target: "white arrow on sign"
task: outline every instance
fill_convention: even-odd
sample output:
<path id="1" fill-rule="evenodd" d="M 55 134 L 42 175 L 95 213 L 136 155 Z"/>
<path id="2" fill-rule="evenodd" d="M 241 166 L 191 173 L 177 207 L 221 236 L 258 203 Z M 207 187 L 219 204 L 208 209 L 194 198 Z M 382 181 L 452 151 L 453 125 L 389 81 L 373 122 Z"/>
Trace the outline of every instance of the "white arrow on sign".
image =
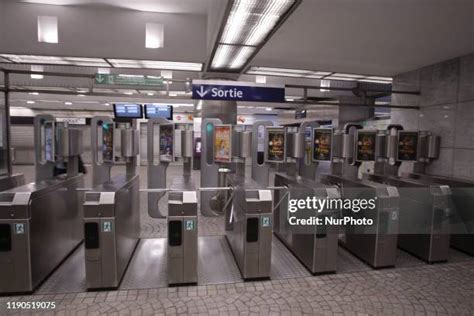
<path id="1" fill-rule="evenodd" d="M 203 85 L 202 87 L 201 85 L 200 90 L 196 91 L 196 92 L 201 98 L 205 96 L 209 91 L 205 91 Z"/>

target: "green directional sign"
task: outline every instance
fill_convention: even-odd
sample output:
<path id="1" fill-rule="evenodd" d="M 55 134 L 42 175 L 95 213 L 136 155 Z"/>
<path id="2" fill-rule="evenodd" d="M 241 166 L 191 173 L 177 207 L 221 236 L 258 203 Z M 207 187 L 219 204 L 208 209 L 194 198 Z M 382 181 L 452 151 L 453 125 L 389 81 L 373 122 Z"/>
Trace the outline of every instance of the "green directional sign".
<path id="1" fill-rule="evenodd" d="M 101 85 L 124 85 L 131 86 L 129 85 L 136 86 L 147 86 L 164 87 L 164 81 L 163 77 L 159 76 L 150 76 L 132 75 L 110 74 L 95 74 L 95 83 Z"/>

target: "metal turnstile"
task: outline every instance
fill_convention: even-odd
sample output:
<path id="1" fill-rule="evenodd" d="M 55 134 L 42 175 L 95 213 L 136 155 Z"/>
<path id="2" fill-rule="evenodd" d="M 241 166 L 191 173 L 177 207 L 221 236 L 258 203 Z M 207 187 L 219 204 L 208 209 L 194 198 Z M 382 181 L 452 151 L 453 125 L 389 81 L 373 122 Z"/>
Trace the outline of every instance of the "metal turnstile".
<path id="1" fill-rule="evenodd" d="M 12 174 L 14 175 L 9 175 L 1 176 L 0 179 L 0 192 L 3 191 L 11 189 L 15 187 L 20 186 L 25 184 L 25 178 L 23 174 Z"/>
<path id="2" fill-rule="evenodd" d="M 91 191 L 85 193 L 84 214 L 85 256 L 86 274 L 86 285 L 88 289 L 105 289 L 118 287 L 139 240 L 140 226 L 139 197 L 139 176 L 120 175 L 112 178 L 110 182 L 95 186 Z"/>
<path id="3" fill-rule="evenodd" d="M 36 182 L 16 187 L 0 193 L 0 293 L 31 292 L 54 271 L 57 266 L 80 244 L 83 238 L 81 230 L 82 206 L 82 193 L 76 190 L 83 186 L 84 176 L 78 173 L 77 156 L 82 153 L 82 134 L 80 130 L 65 128 L 56 128 L 54 117 L 47 115 L 40 115 L 35 117 L 35 123 Z M 53 169 L 57 159 L 68 163 L 67 168 L 68 172 L 60 178 L 53 178 Z"/>
<path id="4" fill-rule="evenodd" d="M 449 257 L 449 253 L 450 231 L 449 226 L 451 190 L 448 186 L 438 185 L 427 185 L 412 179 L 406 179 L 388 175 L 368 174 L 363 175 L 371 180 L 397 187 L 400 194 L 400 217 L 398 247 L 427 262 L 431 263 L 447 261 Z"/>
<path id="5" fill-rule="evenodd" d="M 270 190 L 266 189 L 252 180 L 245 181 L 243 177 L 235 174 L 227 174 L 227 185 L 232 188 L 232 196 L 228 196 L 227 199 L 232 199 L 225 210 L 226 214 L 226 237 L 234 256 L 242 276 L 244 280 L 255 279 L 263 279 L 270 278 L 272 239 L 272 223 L 273 219 L 272 210 L 272 195 Z"/>
<path id="6" fill-rule="evenodd" d="M 418 173 L 411 173 L 407 175 L 411 178 L 428 183 L 434 183 L 442 185 L 448 185 L 451 191 L 452 202 L 453 210 L 451 218 L 451 234 L 450 243 L 451 247 L 458 249 L 470 255 L 474 255 L 474 182 L 466 180 Z"/>
<path id="7" fill-rule="evenodd" d="M 288 211 L 288 199 L 306 199 L 306 197 L 315 197 L 319 199 L 341 198 L 338 188 L 324 185 L 316 181 L 312 181 L 301 177 L 296 177 L 281 173 L 275 173 L 275 187 L 287 187 L 289 194 L 285 197 L 283 192 L 276 190 L 274 194 L 275 203 L 280 203 L 274 210 L 274 233 L 287 247 L 305 266 L 312 274 L 332 273 L 336 272 L 338 241 L 339 227 L 335 225 L 314 225 L 306 229 L 288 227 L 287 219 Z M 320 213 L 310 212 L 321 218 L 328 217 L 340 218 L 340 210 L 324 210 Z"/>
<path id="8" fill-rule="evenodd" d="M 168 284 L 172 285 L 183 284 L 196 284 L 198 281 L 197 273 L 198 251 L 198 228 L 197 205 L 197 198 L 194 184 L 190 177 L 179 177 L 174 179 L 171 185 L 168 200 Z"/>
<path id="9" fill-rule="evenodd" d="M 388 186 L 369 181 L 346 178 L 344 176 L 327 174 L 323 178 L 323 182 L 340 186 L 343 199 L 375 199 L 376 209 L 365 209 L 357 213 L 347 210 L 345 215 L 349 215 L 355 218 L 364 218 L 372 219 L 374 223 L 372 226 L 346 226 L 344 235 L 340 242 L 342 246 L 374 268 L 385 268 L 395 266 L 397 254 L 397 244 L 399 220 L 399 194 L 396 187 Z"/>

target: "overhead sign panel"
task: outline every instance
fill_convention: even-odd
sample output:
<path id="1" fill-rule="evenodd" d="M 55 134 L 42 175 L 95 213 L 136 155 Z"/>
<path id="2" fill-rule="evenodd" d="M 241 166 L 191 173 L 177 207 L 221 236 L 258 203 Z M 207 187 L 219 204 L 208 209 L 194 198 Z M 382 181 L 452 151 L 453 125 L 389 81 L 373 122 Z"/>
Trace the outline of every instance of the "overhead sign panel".
<path id="1" fill-rule="evenodd" d="M 147 86 L 164 87 L 164 81 L 163 77 L 159 76 L 149 76 L 133 75 L 111 74 L 95 74 L 95 83 L 102 85 L 118 85 Z"/>
<path id="2" fill-rule="evenodd" d="M 285 88 L 281 85 L 274 85 L 256 84 L 249 82 L 216 81 L 215 81 L 195 80 L 192 86 L 192 99 L 209 100 L 243 101 L 258 102 L 276 102 L 278 103 L 285 102 Z"/>

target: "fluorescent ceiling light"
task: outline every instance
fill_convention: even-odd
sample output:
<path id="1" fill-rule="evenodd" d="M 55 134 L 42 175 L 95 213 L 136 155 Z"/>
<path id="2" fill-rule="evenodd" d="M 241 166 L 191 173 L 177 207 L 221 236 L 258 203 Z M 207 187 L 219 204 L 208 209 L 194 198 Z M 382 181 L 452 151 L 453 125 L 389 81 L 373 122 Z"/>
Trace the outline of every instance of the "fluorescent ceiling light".
<path id="1" fill-rule="evenodd" d="M 72 102 L 64 102 L 65 105 L 72 105 Z"/>
<path id="2" fill-rule="evenodd" d="M 38 16 L 37 20 L 38 42 L 51 43 L 58 43 L 58 18 L 54 16 Z"/>
<path id="3" fill-rule="evenodd" d="M 293 0 L 232 0 L 230 11 L 224 23 L 223 31 L 217 41 L 215 50 L 211 62 L 211 70 L 221 69 L 238 70 L 242 68 L 259 48 L 277 26 L 283 17 L 288 13 L 290 9 L 297 1 Z"/>
<path id="4" fill-rule="evenodd" d="M 27 100 L 27 104 L 34 104 L 35 102 L 36 101 L 29 100 L 28 102 Z"/>
<path id="5" fill-rule="evenodd" d="M 152 92 L 148 92 L 147 95 L 150 96 L 154 96 L 154 93 Z"/>
<path id="6" fill-rule="evenodd" d="M 98 68 L 97 71 L 98 74 L 110 74 L 110 68 Z"/>
<path id="7" fill-rule="evenodd" d="M 157 69 L 170 70 L 193 71 L 202 71 L 202 63 L 182 62 L 157 61 L 147 60 L 141 60 L 119 59 L 107 59 L 114 67 L 121 68 L 142 68 Z"/>
<path id="8" fill-rule="evenodd" d="M 352 78 L 353 79 L 362 78 L 366 76 L 356 74 L 352 74 L 338 73 L 334 73 L 333 76 L 338 77 Z"/>
<path id="9" fill-rule="evenodd" d="M 272 111 L 272 108 L 270 107 L 266 107 L 265 110 L 268 111 Z"/>
<path id="10" fill-rule="evenodd" d="M 31 71 L 38 72 L 42 72 L 44 70 L 43 66 L 36 65 L 32 65 L 31 67 Z M 40 74 L 32 74 L 29 76 L 33 79 L 37 79 L 37 80 L 45 78 L 44 77 L 44 76 Z"/>
<path id="11" fill-rule="evenodd" d="M 306 70 L 294 69 L 279 68 L 267 67 L 252 66 L 247 72 L 247 74 L 263 75 L 276 76 L 288 77 L 301 78 L 316 79 L 320 79 L 326 76 L 331 74 L 331 72 Z"/>
<path id="12" fill-rule="evenodd" d="M 362 82 L 373 83 L 386 84 L 390 84 L 393 82 L 389 81 L 378 80 L 366 79 L 361 79 L 357 81 Z"/>
<path id="13" fill-rule="evenodd" d="M 48 56 L 32 55 L 26 55 L 4 54 L 0 54 L 0 56 L 8 59 L 15 63 L 34 64 L 39 64 L 62 65 L 82 66 L 105 67 L 111 67 L 104 59 L 100 58 L 69 57 Z"/>
<path id="14" fill-rule="evenodd" d="M 327 76 L 329 77 L 325 77 L 325 79 L 331 80 L 348 81 L 357 81 L 353 78 L 344 77 L 334 76 Z"/>
<path id="15" fill-rule="evenodd" d="M 105 106 L 110 106 L 110 103 L 104 103 Z"/>
<path id="16" fill-rule="evenodd" d="M 165 70 L 161 71 L 161 77 L 162 77 L 166 79 L 171 79 L 173 78 L 173 74 L 172 71 L 168 70 Z"/>
<path id="17" fill-rule="evenodd" d="M 255 79 L 256 83 L 260 83 L 264 84 L 267 82 L 266 78 L 267 80 L 266 76 L 261 75 L 257 75 Z"/>
<path id="18" fill-rule="evenodd" d="M 37 92 L 31 92 L 28 94 L 37 96 L 40 94 Z"/>
<path id="19" fill-rule="evenodd" d="M 86 95 L 82 94 L 79 94 L 76 96 L 80 97 L 84 97 Z"/>
<path id="20" fill-rule="evenodd" d="M 135 93 L 132 91 L 127 91 L 123 92 L 125 95 L 132 95 Z"/>
<path id="21" fill-rule="evenodd" d="M 163 47 L 164 37 L 164 28 L 163 24 L 155 23 L 146 23 L 146 36 L 145 47 L 148 48 L 154 49 Z"/>

